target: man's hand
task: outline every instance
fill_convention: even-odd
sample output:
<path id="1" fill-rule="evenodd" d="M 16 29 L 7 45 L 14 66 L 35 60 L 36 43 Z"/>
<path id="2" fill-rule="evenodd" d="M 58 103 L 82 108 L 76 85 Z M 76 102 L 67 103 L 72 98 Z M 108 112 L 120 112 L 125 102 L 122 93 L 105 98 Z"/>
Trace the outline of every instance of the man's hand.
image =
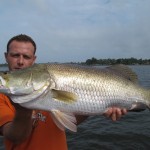
<path id="1" fill-rule="evenodd" d="M 107 112 L 104 113 L 104 117 L 105 116 L 112 119 L 114 121 L 118 120 L 122 117 L 121 116 L 126 114 L 127 112 L 127 110 L 126 109 L 122 109 L 117 107 L 111 107 L 113 108 L 109 108 L 107 111 Z"/>
<path id="2" fill-rule="evenodd" d="M 111 107 L 113 108 L 108 108 L 107 112 L 104 113 L 104 116 L 110 118 L 114 121 L 118 120 L 123 116 L 121 115 L 125 115 L 127 112 L 127 110 L 126 109 L 122 109 L 117 107 Z M 81 123 L 89 117 L 87 116 L 77 115 L 76 117 L 77 121 L 77 125 Z"/>

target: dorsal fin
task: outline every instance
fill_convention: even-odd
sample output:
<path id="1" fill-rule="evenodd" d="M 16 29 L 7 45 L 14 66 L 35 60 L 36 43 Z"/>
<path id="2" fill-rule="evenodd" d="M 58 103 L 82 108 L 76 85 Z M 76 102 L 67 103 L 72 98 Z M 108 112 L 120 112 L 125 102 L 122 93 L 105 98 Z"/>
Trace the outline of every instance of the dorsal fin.
<path id="1" fill-rule="evenodd" d="M 135 72 L 133 72 L 131 68 L 130 68 L 126 65 L 121 64 L 118 64 L 114 65 L 107 67 L 106 68 L 112 71 L 117 74 L 121 75 L 125 78 L 133 82 L 137 83 L 138 82 L 138 78 Z"/>

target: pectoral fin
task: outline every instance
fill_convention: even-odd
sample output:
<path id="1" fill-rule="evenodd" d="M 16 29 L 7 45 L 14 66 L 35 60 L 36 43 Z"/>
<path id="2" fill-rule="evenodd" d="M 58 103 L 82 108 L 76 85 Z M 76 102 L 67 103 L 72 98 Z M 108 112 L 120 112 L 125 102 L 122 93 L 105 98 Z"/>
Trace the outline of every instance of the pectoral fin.
<path id="1" fill-rule="evenodd" d="M 59 128 L 64 131 L 65 129 L 66 128 L 74 132 L 77 132 L 76 119 L 74 115 L 69 113 L 65 113 L 58 110 L 52 110 L 51 113 L 51 115 L 55 123 L 58 127 Z"/>
<path id="2" fill-rule="evenodd" d="M 66 102 L 68 103 L 77 101 L 77 97 L 78 97 L 76 94 L 66 91 L 52 89 L 52 96 L 53 98 L 61 101 Z"/>

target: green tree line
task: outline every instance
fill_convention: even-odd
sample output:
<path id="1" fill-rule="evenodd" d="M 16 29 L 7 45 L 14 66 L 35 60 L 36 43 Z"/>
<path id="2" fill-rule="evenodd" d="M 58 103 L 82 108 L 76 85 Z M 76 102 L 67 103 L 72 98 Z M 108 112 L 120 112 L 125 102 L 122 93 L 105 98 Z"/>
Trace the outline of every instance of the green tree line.
<path id="1" fill-rule="evenodd" d="M 94 58 L 88 59 L 86 60 L 85 64 L 90 65 L 97 65 L 95 64 L 104 65 L 111 65 L 118 64 L 133 65 L 150 65 L 150 59 L 141 59 L 131 58 L 133 57 L 129 58 L 125 58 L 113 59 L 107 58 L 109 59 L 97 59 L 93 57 Z"/>

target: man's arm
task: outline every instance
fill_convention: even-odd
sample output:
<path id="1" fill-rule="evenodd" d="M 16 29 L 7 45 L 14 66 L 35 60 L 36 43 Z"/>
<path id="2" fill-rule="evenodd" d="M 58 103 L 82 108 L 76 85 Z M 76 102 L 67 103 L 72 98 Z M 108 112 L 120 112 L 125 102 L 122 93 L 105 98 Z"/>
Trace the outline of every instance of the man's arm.
<path id="1" fill-rule="evenodd" d="M 21 142 L 31 134 L 32 128 L 32 120 L 31 118 L 32 114 L 32 110 L 27 109 L 20 106 L 17 106 L 16 109 L 16 113 L 14 118 L 12 122 L 9 122 L 5 124 L 1 127 L 1 131 L 4 137 L 5 138 L 9 139 L 11 141 L 16 144 L 19 144 Z"/>

